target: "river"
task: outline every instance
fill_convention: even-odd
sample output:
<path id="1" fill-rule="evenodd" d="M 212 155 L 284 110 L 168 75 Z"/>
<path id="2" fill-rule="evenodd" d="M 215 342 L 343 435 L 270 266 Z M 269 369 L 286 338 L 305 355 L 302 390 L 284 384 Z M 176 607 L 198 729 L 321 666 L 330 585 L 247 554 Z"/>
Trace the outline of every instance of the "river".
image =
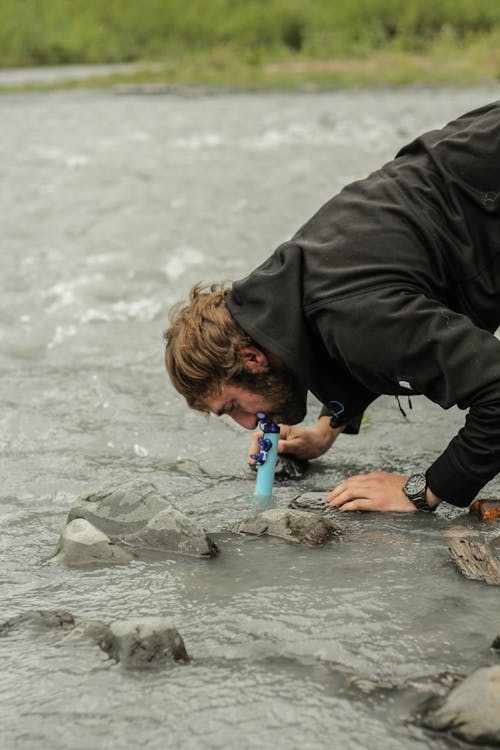
<path id="1" fill-rule="evenodd" d="M 216 748 L 386 750 L 459 747 L 451 738 L 430 736 L 408 720 L 418 701 L 407 680 L 447 671 L 464 673 L 499 660 L 488 648 L 500 624 L 498 590 L 462 579 L 449 561 L 447 545 L 453 533 L 494 534 L 462 513 L 441 511 L 435 517 L 355 514 L 344 519 L 345 539 L 314 551 L 267 538 L 237 540 L 222 531 L 225 524 L 253 512 L 253 479 L 244 465 L 249 435 L 229 421 L 189 412 L 164 375 L 162 333 L 169 309 L 195 282 L 240 278 L 258 264 L 343 185 L 375 169 L 415 135 L 500 96 L 500 86 L 486 88 L 433 90 L 421 88 L 316 92 L 226 93 L 187 96 L 119 94 L 111 90 L 5 94 L 0 97 L 1 230 L 0 303 L 1 592 L 5 619 L 33 609 L 66 608 L 78 618 L 111 620 L 144 615 L 166 615 L 177 624 L 193 662 L 153 673 L 125 672 L 90 643 L 69 643 L 59 634 L 32 634 L 20 629 L 1 639 L 0 712 L 4 750 Z M 56 545 L 68 511 L 82 491 L 131 476 L 143 476 L 176 497 L 177 505 L 212 532 L 223 552 L 213 561 L 175 558 L 108 568 L 74 569 L 41 565 Z M 345 436 L 299 481 L 277 486 L 275 502 L 283 506 L 302 492 L 329 489 L 347 474 L 378 468 L 404 472 L 428 467 L 464 419 L 458 410 L 443 411 L 419 398 L 405 421 L 392 398 L 380 398 L 368 411 L 368 423 L 357 438 Z M 308 421 L 313 422 L 319 407 L 311 400 Z M 500 493 L 498 478 L 486 494 Z"/>

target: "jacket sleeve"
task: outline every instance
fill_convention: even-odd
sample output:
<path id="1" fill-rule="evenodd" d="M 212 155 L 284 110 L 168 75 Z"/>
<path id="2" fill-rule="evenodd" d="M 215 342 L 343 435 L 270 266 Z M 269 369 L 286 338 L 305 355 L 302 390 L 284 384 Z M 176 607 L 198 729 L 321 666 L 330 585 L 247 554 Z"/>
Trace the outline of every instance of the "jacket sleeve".
<path id="1" fill-rule="evenodd" d="M 480 489 L 500 471 L 500 341 L 491 333 L 475 326 L 470 319 L 449 309 L 438 302 L 414 291 L 387 288 L 375 294 L 361 295 L 351 301 L 347 311 L 344 302 L 341 309 L 332 310 L 336 324 L 330 332 L 330 346 L 335 347 L 353 375 L 367 387 L 380 393 L 398 393 L 398 382 L 407 381 L 413 390 L 424 395 L 446 409 L 455 405 L 468 412 L 463 427 L 427 471 L 428 486 L 437 496 L 453 505 L 465 507 L 473 500 Z"/>
<path id="2" fill-rule="evenodd" d="M 361 413 L 356 416 L 350 419 L 346 424 L 344 430 L 344 434 L 358 434 L 359 432 L 363 416 L 363 413 Z M 320 412 L 319 417 L 327 416 L 331 417 L 333 414 L 332 410 L 326 405 L 323 406 Z"/>

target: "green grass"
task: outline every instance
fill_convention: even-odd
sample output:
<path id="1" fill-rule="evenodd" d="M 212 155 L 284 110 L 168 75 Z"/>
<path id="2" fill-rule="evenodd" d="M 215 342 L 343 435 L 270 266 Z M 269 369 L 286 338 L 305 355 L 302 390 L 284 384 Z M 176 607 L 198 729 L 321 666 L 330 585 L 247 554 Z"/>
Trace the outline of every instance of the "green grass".
<path id="1" fill-rule="evenodd" d="M 123 81 L 174 84 L 205 84 L 259 87 L 309 85 L 400 84 L 409 82 L 471 84 L 500 78 L 500 3 L 484 0 L 333 0 L 140 0 L 2 0 L 0 7 L 0 67 L 129 62 L 161 62 L 161 71 L 146 68 L 129 75 L 88 81 L 86 85 L 100 85 Z"/>

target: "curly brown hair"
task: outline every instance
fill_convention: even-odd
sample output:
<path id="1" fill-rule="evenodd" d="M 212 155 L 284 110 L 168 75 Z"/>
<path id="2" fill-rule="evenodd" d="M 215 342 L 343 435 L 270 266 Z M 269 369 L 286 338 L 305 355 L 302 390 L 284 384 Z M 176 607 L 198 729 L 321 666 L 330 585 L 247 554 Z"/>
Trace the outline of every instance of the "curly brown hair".
<path id="1" fill-rule="evenodd" d="M 180 302 L 173 306 L 169 313 L 169 326 L 163 334 L 166 342 L 165 359 L 166 369 L 175 388 L 184 397 L 190 407 L 199 411 L 206 412 L 203 402 L 205 398 L 218 395 L 224 384 L 241 374 L 243 368 L 240 352 L 241 348 L 253 344 L 252 340 L 234 320 L 226 306 L 226 297 L 231 289 L 223 284 L 215 284 L 207 286 L 198 283 L 190 291 L 187 303 Z"/>

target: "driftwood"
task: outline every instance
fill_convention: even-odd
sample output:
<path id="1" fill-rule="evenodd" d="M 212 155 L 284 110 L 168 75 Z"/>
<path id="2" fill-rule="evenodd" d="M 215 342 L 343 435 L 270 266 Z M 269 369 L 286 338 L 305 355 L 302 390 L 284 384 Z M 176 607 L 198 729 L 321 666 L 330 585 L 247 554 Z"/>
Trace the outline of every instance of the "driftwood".
<path id="1" fill-rule="evenodd" d="M 462 574 L 468 579 L 483 581 L 491 585 L 500 585 L 500 559 L 496 556 L 494 548 L 488 544 L 479 542 L 469 541 L 462 539 L 454 539 L 448 547 L 454 562 Z"/>

